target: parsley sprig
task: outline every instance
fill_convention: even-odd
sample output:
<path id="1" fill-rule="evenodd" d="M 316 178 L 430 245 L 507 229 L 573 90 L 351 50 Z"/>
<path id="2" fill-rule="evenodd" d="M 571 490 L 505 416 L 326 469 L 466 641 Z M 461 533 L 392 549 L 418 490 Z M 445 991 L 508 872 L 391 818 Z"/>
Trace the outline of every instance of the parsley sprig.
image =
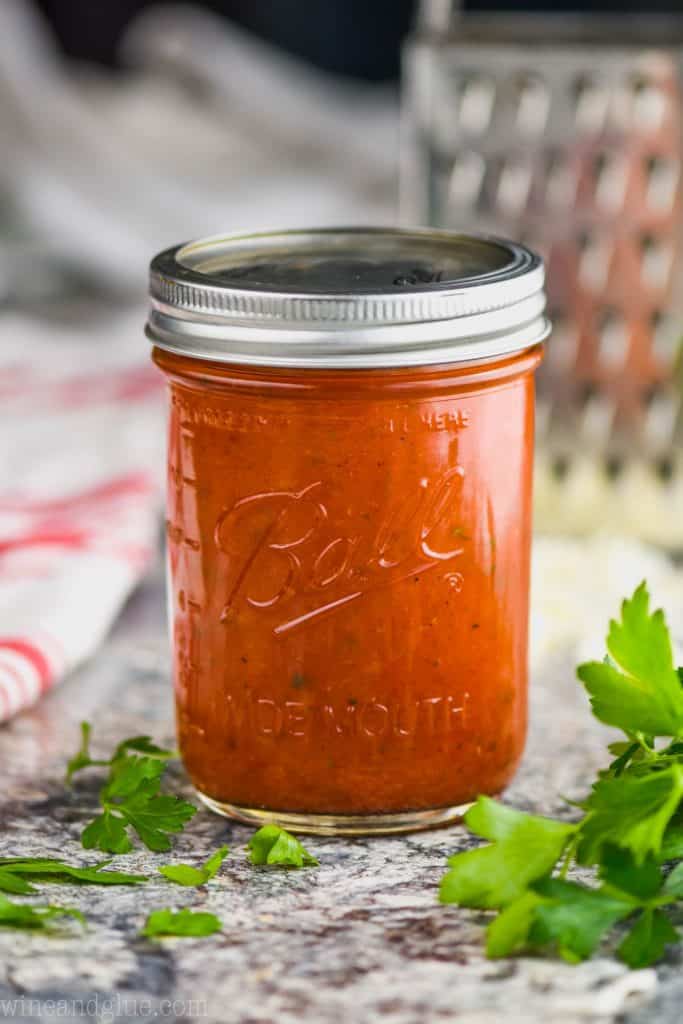
<path id="1" fill-rule="evenodd" d="M 609 745 L 614 758 L 598 777 L 586 799 L 579 805 L 584 815 L 574 824 L 524 813 L 482 796 L 465 815 L 466 826 L 490 844 L 452 856 L 439 890 L 442 902 L 499 911 L 487 929 L 487 955 L 496 958 L 522 952 L 554 949 L 569 963 L 586 959 L 615 925 L 624 922 L 630 927 L 615 952 L 630 967 L 644 967 L 660 959 L 667 946 L 680 938 L 665 909 L 683 898 L 683 863 L 667 872 L 666 863 L 683 855 L 683 670 L 675 668 L 671 639 L 662 610 L 651 612 L 648 590 L 643 582 L 622 605 L 620 618 L 609 623 L 606 660 L 579 665 L 578 676 L 586 687 L 597 719 L 624 732 L 626 739 Z M 566 878 L 573 864 L 593 869 L 595 883 L 587 885 Z"/>
<path id="2" fill-rule="evenodd" d="M 223 845 L 204 863 L 199 868 L 186 864 L 165 865 L 158 868 L 159 872 L 170 881 L 183 886 L 196 887 L 204 885 L 216 875 L 229 851 L 228 845 Z"/>
<path id="3" fill-rule="evenodd" d="M 252 837 L 247 846 L 252 864 L 259 865 L 276 865 L 281 867 L 298 868 L 320 865 L 318 860 L 310 854 L 299 840 L 284 829 L 274 824 L 267 824 L 259 829 Z"/>
<path id="4" fill-rule="evenodd" d="M 100 792 L 101 811 L 84 829 L 81 835 L 82 846 L 87 849 L 98 849 L 108 853 L 120 854 L 129 852 L 133 847 L 128 831 L 131 827 L 146 847 L 154 852 L 165 852 L 171 848 L 170 834 L 182 831 L 185 825 L 196 812 L 196 807 L 184 799 L 160 792 L 162 777 L 168 761 L 176 756 L 174 752 L 157 746 L 148 736 L 137 736 L 122 741 L 109 759 L 92 759 L 89 748 L 91 729 L 88 723 L 81 723 L 81 747 L 68 763 L 66 779 L 69 783 L 76 773 L 90 767 L 108 767 L 108 777 Z"/>
<path id="5" fill-rule="evenodd" d="M 78 867 L 53 858 L 17 858 L 0 858 L 0 890 L 18 894 L 31 894 L 37 891 L 28 879 L 41 882 L 65 882 L 102 885 L 137 885 L 147 881 L 147 876 L 103 869 L 111 862 L 106 860 L 91 867 Z"/>
<path id="6" fill-rule="evenodd" d="M 49 904 L 38 906 L 15 903 L 0 893 L 0 927 L 37 930 L 49 930 L 55 919 L 65 917 L 75 919 L 85 927 L 85 917 L 80 911 L 74 908 Z"/>
<path id="7" fill-rule="evenodd" d="M 154 911 L 149 915 L 141 934 L 148 938 L 160 938 L 165 936 L 198 937 L 208 936 L 222 929 L 222 921 L 215 915 L 208 912 L 195 912 L 188 909 L 176 911 L 166 908 Z"/>

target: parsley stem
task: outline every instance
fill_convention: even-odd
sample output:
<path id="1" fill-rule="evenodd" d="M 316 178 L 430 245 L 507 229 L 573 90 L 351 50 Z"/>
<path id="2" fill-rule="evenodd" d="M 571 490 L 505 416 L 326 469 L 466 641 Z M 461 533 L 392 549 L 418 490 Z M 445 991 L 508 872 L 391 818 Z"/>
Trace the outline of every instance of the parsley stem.
<path id="1" fill-rule="evenodd" d="M 579 840 L 578 829 L 571 837 L 566 847 L 560 868 L 559 875 L 560 879 L 565 879 L 574 857 Z"/>

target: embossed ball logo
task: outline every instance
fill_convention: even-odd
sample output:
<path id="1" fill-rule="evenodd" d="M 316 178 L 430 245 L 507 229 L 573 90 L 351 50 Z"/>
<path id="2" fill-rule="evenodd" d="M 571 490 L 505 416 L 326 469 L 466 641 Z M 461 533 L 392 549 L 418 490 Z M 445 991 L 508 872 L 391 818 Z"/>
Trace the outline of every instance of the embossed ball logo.
<path id="1" fill-rule="evenodd" d="M 268 491 L 246 496 L 221 513 L 214 528 L 214 543 L 227 559 L 227 594 L 220 621 L 229 622 L 241 607 L 277 611 L 274 633 L 279 636 L 378 590 L 442 567 L 446 583 L 458 593 L 465 582 L 461 573 L 450 568 L 453 561 L 463 554 L 467 537 L 457 523 L 465 472 L 457 465 L 435 479 L 420 478 L 415 495 L 388 508 L 355 513 L 339 507 L 339 494 L 332 509 L 323 481 L 315 481 L 299 490 Z M 350 524 L 339 527 L 346 517 Z"/>

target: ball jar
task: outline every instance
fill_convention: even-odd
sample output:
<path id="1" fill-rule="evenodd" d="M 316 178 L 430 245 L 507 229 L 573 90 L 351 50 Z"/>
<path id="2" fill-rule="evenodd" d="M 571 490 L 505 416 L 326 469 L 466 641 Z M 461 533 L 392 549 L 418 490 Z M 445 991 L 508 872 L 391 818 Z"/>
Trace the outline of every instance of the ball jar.
<path id="1" fill-rule="evenodd" d="M 167 540 L 170 614 L 179 746 L 186 769 L 202 800 L 215 810 L 252 823 L 275 821 L 293 830 L 326 833 L 380 833 L 425 827 L 456 817 L 479 793 L 498 794 L 510 780 L 524 748 L 527 699 L 527 637 L 533 436 L 534 375 L 546 333 L 542 263 L 531 251 L 510 242 L 439 232 L 374 229 L 329 229 L 206 239 L 166 251 L 152 262 L 149 336 L 169 389 Z"/>

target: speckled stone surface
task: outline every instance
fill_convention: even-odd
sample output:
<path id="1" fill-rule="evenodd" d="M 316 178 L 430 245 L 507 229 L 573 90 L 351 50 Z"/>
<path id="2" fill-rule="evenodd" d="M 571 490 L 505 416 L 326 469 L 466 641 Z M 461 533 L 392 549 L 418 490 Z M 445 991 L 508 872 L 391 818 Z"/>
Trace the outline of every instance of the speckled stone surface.
<path id="1" fill-rule="evenodd" d="M 483 915 L 437 904 L 434 894 L 448 854 L 468 846 L 467 834 L 460 827 L 380 840 L 306 840 L 322 865 L 317 869 L 288 872 L 250 867 L 243 848 L 251 831 L 201 810 L 178 839 L 172 859 L 198 863 L 219 844 L 229 842 L 232 851 L 219 875 L 202 891 L 171 886 L 155 870 L 167 858 L 139 850 L 118 860 L 126 869 L 151 873 L 152 881 L 142 888 L 43 886 L 47 898 L 82 908 L 91 922 L 85 935 L 76 928 L 50 936 L 0 930 L 0 1019 L 73 1020 L 195 1020 L 250 1024 L 313 1022 L 324 1024 L 426 1024 L 451 1020 L 469 1024 L 627 1021 L 631 1024 L 680 1022 L 683 988 L 680 957 L 675 953 L 656 971 L 629 972 L 605 954 L 577 968 L 540 958 L 489 963 L 482 955 Z M 96 749 L 106 752 L 123 736 L 147 731 L 159 740 L 172 741 L 173 730 L 161 580 L 154 578 L 134 597 L 104 648 L 92 662 L 35 708 L 0 730 L 0 855 L 58 855 L 83 864 L 97 860 L 80 847 L 79 832 L 96 799 L 96 776 L 67 792 L 63 784 L 64 759 L 78 744 L 78 722 L 85 717 L 96 723 Z M 578 796 L 603 758 L 604 734 L 591 720 L 569 664 L 557 663 L 536 674 L 532 688 L 532 729 L 524 765 L 508 796 L 520 808 L 555 813 L 563 807 L 558 795 Z M 144 940 L 137 935 L 149 910 L 168 905 L 215 911 L 224 921 L 224 932 L 207 939 Z M 178 769 L 176 787 L 191 794 Z"/>

